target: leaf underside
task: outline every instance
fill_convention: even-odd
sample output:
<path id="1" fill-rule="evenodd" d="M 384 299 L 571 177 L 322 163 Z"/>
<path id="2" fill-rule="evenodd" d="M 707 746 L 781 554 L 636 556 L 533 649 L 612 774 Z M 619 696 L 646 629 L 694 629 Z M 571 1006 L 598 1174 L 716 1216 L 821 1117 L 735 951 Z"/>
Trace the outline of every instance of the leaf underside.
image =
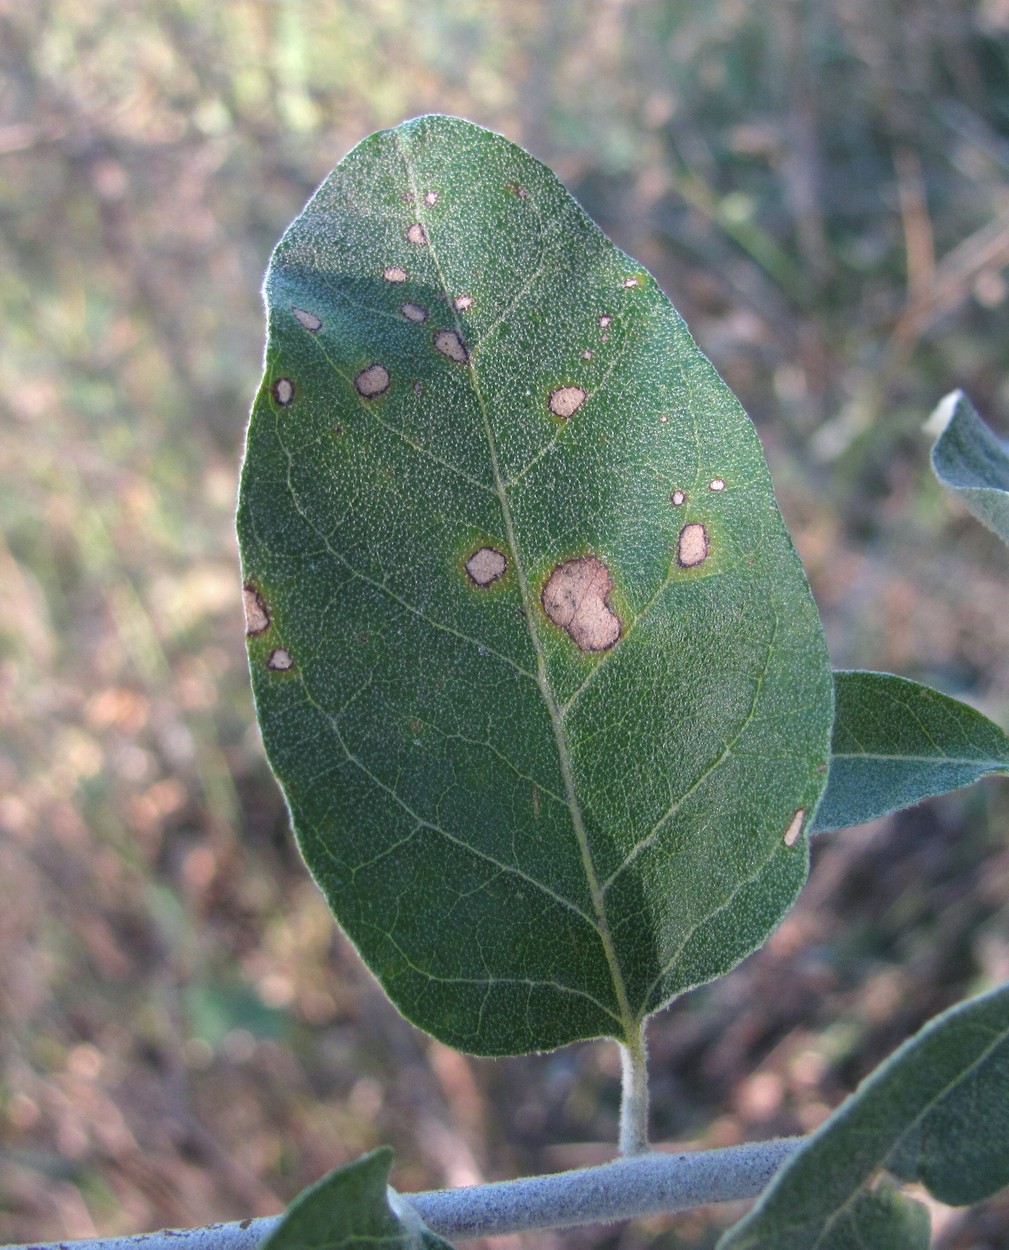
<path id="1" fill-rule="evenodd" d="M 481 1055 L 526 1052 L 599 1035 L 626 1038 L 676 993 L 721 974 L 762 943 L 792 902 L 808 870 L 805 824 L 825 785 L 833 693 L 816 607 L 776 506 L 756 432 L 649 274 L 610 243 L 545 167 L 501 137 L 458 119 L 428 116 L 367 138 L 339 164 L 277 246 L 267 277 L 267 367 L 250 421 L 239 508 L 251 671 L 264 744 L 288 800 L 302 853 L 341 923 L 402 1013 L 444 1042 Z"/>
<path id="2" fill-rule="evenodd" d="M 860 671 L 838 671 L 834 673 L 835 707 L 830 772 L 827 786 L 810 831 L 820 833 L 872 820 L 930 797 L 972 784 L 987 774 L 1009 772 L 1009 738 L 999 726 L 972 707 L 921 684 L 890 674 Z"/>
<path id="3" fill-rule="evenodd" d="M 1009 1183 L 1009 987 L 1002 987 L 952 1008 L 928 1024 L 874 1071 L 848 1100 L 791 1156 L 751 1212 L 723 1238 L 718 1250 L 803 1250 L 849 1244 L 835 1238 L 847 1226 L 852 1210 L 865 1211 L 862 1245 L 883 1250 L 906 1243 L 884 1237 L 887 1219 L 916 1218 L 906 1210 L 903 1218 L 890 1202 L 888 1210 L 875 1213 L 864 1205 L 882 1171 L 923 1184 L 941 1202 L 963 1206 L 990 1196 Z"/>
<path id="4" fill-rule="evenodd" d="M 941 483 L 954 493 L 975 517 L 992 530 L 1005 542 L 1009 542 L 1009 447 L 987 426 L 963 392 L 957 391 L 945 397 L 938 406 L 928 424 L 938 435 L 931 454 L 933 470 Z"/>

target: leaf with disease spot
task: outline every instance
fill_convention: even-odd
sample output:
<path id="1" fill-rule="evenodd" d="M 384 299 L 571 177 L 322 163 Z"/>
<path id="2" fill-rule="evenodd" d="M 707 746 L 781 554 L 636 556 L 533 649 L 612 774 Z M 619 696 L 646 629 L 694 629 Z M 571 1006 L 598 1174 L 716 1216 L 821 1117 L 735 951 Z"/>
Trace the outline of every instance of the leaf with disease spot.
<path id="1" fill-rule="evenodd" d="M 454 1047 L 486 1055 L 541 1050 L 590 1036 L 636 1039 L 642 1021 L 678 993 L 724 972 L 762 943 L 791 904 L 808 871 L 805 826 L 826 781 L 833 690 L 817 612 L 776 504 L 754 429 L 649 274 L 610 243 L 545 167 L 505 139 L 459 119 L 428 116 L 364 140 L 332 173 L 279 243 L 268 272 L 266 373 L 249 424 L 239 512 L 251 669 L 264 744 L 290 804 L 299 844 L 332 909 L 396 1005 L 409 1019 Z"/>
<path id="2" fill-rule="evenodd" d="M 875 1070 L 786 1162 L 749 1214 L 723 1237 L 718 1250 L 802 1250 L 849 1245 L 885 1250 L 906 1244 L 900 1240 L 886 1240 L 881 1231 L 895 1212 L 879 1212 L 879 1225 L 869 1210 L 861 1242 L 834 1239 L 855 1208 L 867 1212 L 864 1202 L 886 1171 L 905 1181 L 921 1182 L 938 1200 L 951 1205 L 971 1205 L 1009 1185 L 1009 987 L 1003 987 L 953 1007 L 929 1023 Z"/>
<path id="3" fill-rule="evenodd" d="M 381 1147 L 334 1171 L 300 1194 L 291 1204 L 278 1225 L 262 1244 L 261 1250 L 451 1250 L 449 1244 L 428 1229 L 406 1202 L 401 1202 L 389 1191 L 388 1182 L 393 1153 L 389 1147 Z"/>
<path id="4" fill-rule="evenodd" d="M 972 707 L 921 684 L 890 674 L 860 671 L 835 671 L 835 706 L 830 771 L 826 790 L 809 832 L 820 833 L 871 820 L 934 796 L 972 784 L 985 775 L 1009 772 L 1009 738 L 1000 727 Z"/>
<path id="5" fill-rule="evenodd" d="M 937 437 L 931 453 L 932 467 L 940 482 L 954 493 L 973 515 L 1005 541 L 1009 543 L 1009 446 L 986 425 L 962 391 L 955 391 L 945 397 L 935 409 L 926 428 Z"/>

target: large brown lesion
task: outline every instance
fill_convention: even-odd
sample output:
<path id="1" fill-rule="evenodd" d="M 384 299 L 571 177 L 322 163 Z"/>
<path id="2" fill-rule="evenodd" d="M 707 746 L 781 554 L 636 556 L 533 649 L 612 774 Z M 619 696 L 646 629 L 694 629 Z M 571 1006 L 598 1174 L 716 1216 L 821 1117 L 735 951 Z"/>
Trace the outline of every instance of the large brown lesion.
<path id="1" fill-rule="evenodd" d="M 563 562 L 555 567 L 543 589 L 541 598 L 543 609 L 552 623 L 565 630 L 579 648 L 587 652 L 605 651 L 614 646 L 621 636 L 621 621 L 610 605 L 609 596 L 613 586 L 612 576 L 604 562 L 593 554 Z"/>

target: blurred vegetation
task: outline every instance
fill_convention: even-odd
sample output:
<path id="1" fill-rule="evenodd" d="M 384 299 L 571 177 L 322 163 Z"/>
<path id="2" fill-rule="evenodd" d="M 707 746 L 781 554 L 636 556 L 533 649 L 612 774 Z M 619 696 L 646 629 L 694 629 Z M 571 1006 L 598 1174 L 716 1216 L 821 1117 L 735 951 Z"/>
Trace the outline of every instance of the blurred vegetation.
<path id="1" fill-rule="evenodd" d="M 615 240 L 651 267 L 754 417 L 824 615 L 835 664 L 887 668 L 968 696 L 1009 723 L 1009 621 L 1004 552 L 931 483 L 920 424 L 940 395 L 960 384 L 996 427 L 1009 421 L 1009 4 L 1004 0 L 785 0 L 769 5 L 677 0 L 432 0 L 223 0 L 0 0 L 0 588 L 0 1241 L 76 1237 L 269 1213 L 329 1167 L 385 1140 L 397 1146 L 396 1183 L 410 1190 L 601 1160 L 615 1138 L 617 1064 L 613 1046 L 580 1046 L 540 1058 L 478 1063 L 441 1048 L 399 1021 L 336 931 L 292 849 L 282 805 L 261 758 L 247 687 L 231 513 L 246 409 L 258 378 L 263 330 L 258 288 L 272 244 L 324 174 L 364 134 L 422 111 L 456 112 L 503 131 L 551 164 Z M 655 1128 L 662 1140 L 711 1144 L 812 1128 L 861 1076 L 921 1021 L 968 991 L 1009 975 L 1009 796 L 992 785 L 822 842 L 801 904 L 766 948 L 726 981 L 687 997 L 653 1026 Z M 536 1246 L 710 1247 L 732 1212 L 722 1208 L 610 1230 L 536 1236 Z M 939 1247 L 1009 1247 L 1009 1203 L 965 1215 L 936 1211 Z"/>

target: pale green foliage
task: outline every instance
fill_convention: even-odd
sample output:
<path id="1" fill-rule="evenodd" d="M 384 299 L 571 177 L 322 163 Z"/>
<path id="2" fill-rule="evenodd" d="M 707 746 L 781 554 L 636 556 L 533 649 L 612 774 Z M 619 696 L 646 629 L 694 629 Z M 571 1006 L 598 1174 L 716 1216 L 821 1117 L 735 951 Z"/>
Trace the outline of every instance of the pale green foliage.
<path id="1" fill-rule="evenodd" d="M 980 521 L 1009 543 L 1009 451 L 1004 441 L 998 438 L 979 416 L 968 398 L 958 390 L 944 398 L 933 414 L 928 426 L 938 437 L 932 452 L 932 465 L 937 476 Z"/>
<path id="2" fill-rule="evenodd" d="M 263 1244 L 261 1250 L 449 1250 L 448 1243 L 423 1226 L 410 1208 L 403 1206 L 397 1213 L 390 1204 L 388 1183 L 393 1151 L 384 1146 L 332 1172 L 298 1196 L 288 1209 L 283 1220 Z"/>
<path id="3" fill-rule="evenodd" d="M 835 715 L 828 785 L 811 830 L 816 834 L 871 820 L 931 797 L 974 783 L 987 774 L 1009 771 L 1009 739 L 1001 728 L 972 707 L 921 684 L 890 674 L 855 671 L 835 671 Z"/>

